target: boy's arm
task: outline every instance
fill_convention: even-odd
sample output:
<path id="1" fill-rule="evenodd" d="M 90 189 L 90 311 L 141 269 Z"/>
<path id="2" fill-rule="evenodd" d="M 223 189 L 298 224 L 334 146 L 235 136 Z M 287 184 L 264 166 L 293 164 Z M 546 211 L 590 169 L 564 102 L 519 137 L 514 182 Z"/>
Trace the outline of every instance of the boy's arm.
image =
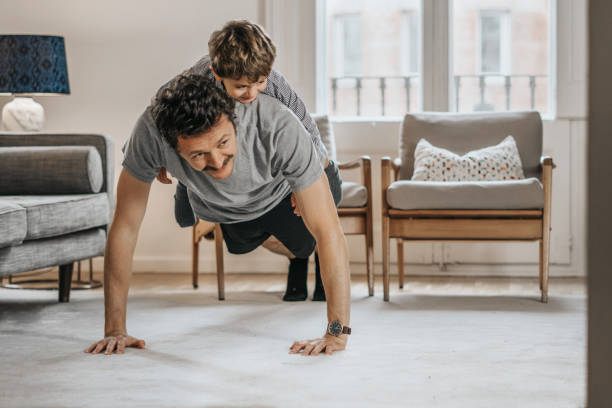
<path id="1" fill-rule="evenodd" d="M 91 345 L 86 351 L 96 354 L 102 352 L 109 355 L 116 349 L 118 353 L 123 353 L 125 347 L 132 347 L 145 348 L 145 341 L 128 336 L 126 328 L 126 304 L 132 270 L 132 258 L 142 220 L 144 216 L 151 184 L 139 180 L 123 169 L 120 176 L 117 188 L 117 203 L 113 222 L 109 232 L 104 261 L 105 332 L 103 339 Z"/>
<path id="2" fill-rule="evenodd" d="M 267 84 L 264 93 L 277 99 L 291 110 L 296 116 L 310 135 L 313 142 L 318 151 L 325 152 L 326 157 L 328 153 L 323 143 L 318 129 L 314 121 L 310 115 L 303 102 L 284 77 L 279 71 L 272 69 L 267 79 Z M 327 156 L 324 166 L 327 167 Z"/>
<path id="3" fill-rule="evenodd" d="M 301 191 L 295 193 L 298 208 L 305 223 L 311 233 L 316 238 L 321 268 L 321 274 L 327 299 L 327 323 L 337 320 L 344 326 L 350 326 L 350 275 L 347 244 L 340 223 L 325 173 L 313 183 L 313 184 Z M 304 355 L 316 355 L 321 352 L 331 353 L 346 348 L 347 334 L 336 337 L 326 333 L 323 338 L 306 341 L 297 341 L 290 348 L 290 353 L 298 353 L 302 350 Z"/>

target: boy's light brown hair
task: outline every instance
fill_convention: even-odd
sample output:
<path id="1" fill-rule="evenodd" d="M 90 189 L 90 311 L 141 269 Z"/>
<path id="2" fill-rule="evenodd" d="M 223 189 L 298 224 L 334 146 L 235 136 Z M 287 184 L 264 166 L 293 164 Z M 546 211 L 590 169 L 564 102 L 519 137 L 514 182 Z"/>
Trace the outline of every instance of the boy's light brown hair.
<path id="1" fill-rule="evenodd" d="M 212 67 L 218 76 L 237 80 L 244 77 L 253 82 L 258 81 L 261 76 L 267 77 L 272 69 L 276 54 L 276 48 L 272 41 L 260 26 L 245 20 L 227 22 L 222 29 L 214 32 L 211 36 L 208 44 Z"/>

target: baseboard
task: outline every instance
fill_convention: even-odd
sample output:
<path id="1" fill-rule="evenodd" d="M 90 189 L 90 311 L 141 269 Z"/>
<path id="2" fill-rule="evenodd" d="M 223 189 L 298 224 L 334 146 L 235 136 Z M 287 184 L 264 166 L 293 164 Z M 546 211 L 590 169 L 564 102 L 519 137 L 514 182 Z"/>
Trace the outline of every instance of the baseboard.
<path id="1" fill-rule="evenodd" d="M 508 277 L 538 277 L 538 264 L 450 264 L 442 266 L 435 264 L 405 264 L 404 269 L 405 276 L 485 276 Z M 255 262 L 247 256 L 230 256 L 224 258 L 226 273 L 283 273 L 287 271 L 288 261 L 281 257 L 258 258 Z M 140 258 L 136 257 L 133 262 L 133 272 L 170 273 L 191 273 L 191 259 L 182 257 L 152 257 Z M 550 264 L 550 277 L 584 277 L 585 273 L 572 265 L 562 265 Z M 216 266 L 212 259 L 205 259 L 200 262 L 199 273 L 216 273 Z M 351 262 L 351 274 L 356 275 L 366 275 L 366 265 L 362 262 Z M 94 271 L 103 271 L 103 258 L 95 258 L 94 263 Z M 382 263 L 374 263 L 376 276 L 382 276 Z M 397 265 L 392 263 L 390 272 L 393 277 L 397 274 Z"/>

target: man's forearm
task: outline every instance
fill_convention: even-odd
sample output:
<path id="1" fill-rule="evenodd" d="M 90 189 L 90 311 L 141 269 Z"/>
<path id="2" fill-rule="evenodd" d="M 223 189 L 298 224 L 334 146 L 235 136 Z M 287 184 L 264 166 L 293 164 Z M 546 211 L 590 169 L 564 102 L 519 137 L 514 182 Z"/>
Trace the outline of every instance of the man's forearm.
<path id="1" fill-rule="evenodd" d="M 131 277 L 132 261 L 133 255 L 138 233 L 128 226 L 112 224 L 109 234 L 108 242 L 105 253 L 104 268 L 105 323 L 105 336 L 126 333 L 126 309 L 127 299 Z"/>
<path id="2" fill-rule="evenodd" d="M 325 289 L 327 300 L 327 313 L 328 321 L 338 320 L 344 325 L 349 325 L 350 321 L 350 273 L 348 257 L 348 250 L 345 238 L 340 228 L 336 228 L 325 233 L 318 241 L 318 250 L 321 269 L 321 275 Z"/>

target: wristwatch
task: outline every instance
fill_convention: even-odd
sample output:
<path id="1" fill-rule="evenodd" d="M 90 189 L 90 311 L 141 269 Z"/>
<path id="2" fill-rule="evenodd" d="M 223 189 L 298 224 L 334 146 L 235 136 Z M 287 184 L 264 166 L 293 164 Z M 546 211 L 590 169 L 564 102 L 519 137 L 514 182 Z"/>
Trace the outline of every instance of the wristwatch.
<path id="1" fill-rule="evenodd" d="M 328 324 L 327 332 L 331 335 L 338 337 L 341 334 L 345 334 L 350 335 L 352 330 L 351 329 L 351 328 L 347 326 L 343 326 L 339 321 L 335 320 Z"/>

